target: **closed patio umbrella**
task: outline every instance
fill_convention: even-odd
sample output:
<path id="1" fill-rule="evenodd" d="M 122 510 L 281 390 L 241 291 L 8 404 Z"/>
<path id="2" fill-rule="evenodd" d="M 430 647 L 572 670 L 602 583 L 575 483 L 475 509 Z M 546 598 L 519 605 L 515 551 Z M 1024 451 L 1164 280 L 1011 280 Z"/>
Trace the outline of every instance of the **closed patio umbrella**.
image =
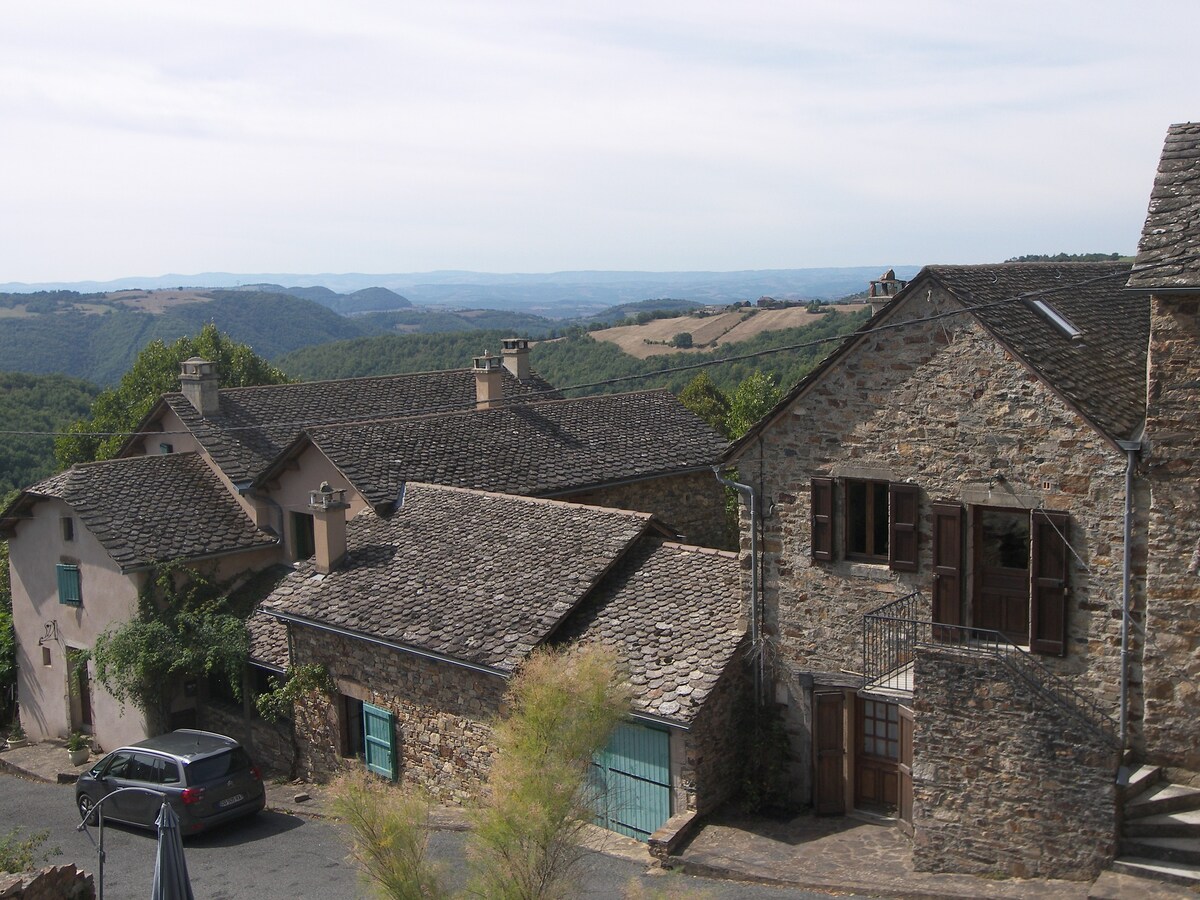
<path id="1" fill-rule="evenodd" d="M 158 841 L 151 895 L 151 900 L 194 900 L 186 866 L 178 818 L 170 804 L 164 798 L 156 823 L 158 827 Z"/>

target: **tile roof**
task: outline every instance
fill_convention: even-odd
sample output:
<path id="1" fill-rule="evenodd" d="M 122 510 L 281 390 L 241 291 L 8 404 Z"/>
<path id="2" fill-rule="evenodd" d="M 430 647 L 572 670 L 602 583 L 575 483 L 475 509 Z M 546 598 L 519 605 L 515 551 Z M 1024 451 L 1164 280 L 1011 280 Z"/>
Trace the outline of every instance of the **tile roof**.
<path id="1" fill-rule="evenodd" d="M 475 375 L 471 369 L 454 370 L 219 390 L 220 414 L 205 420 L 180 392 L 165 394 L 148 419 L 160 416 L 162 404 L 171 407 L 232 482 L 241 483 L 255 478 L 305 427 L 318 425 L 418 415 L 473 407 L 476 401 Z M 521 382 L 505 369 L 502 373 L 504 397 L 541 399 L 558 396 L 552 387 L 536 374 Z"/>
<path id="2" fill-rule="evenodd" d="M 925 271 L 968 306 L 996 304 L 973 313 L 1000 339 L 1109 436 L 1118 439 L 1131 439 L 1145 418 L 1147 350 L 1149 338 L 1150 310 L 1148 298 L 1123 290 L 1130 267 L 1126 262 L 1098 263 L 1045 263 L 968 266 L 928 266 Z M 1067 336 L 1033 305 L 1032 300 L 1042 300 L 1083 333 L 1077 341 Z M 1022 301 L 1003 302 L 1020 295 L 1034 295 Z"/>
<path id="3" fill-rule="evenodd" d="M 976 318 L 1107 436 L 1116 440 L 1131 439 L 1145 418 L 1146 365 L 1149 330 L 1149 298 L 1122 289 L 1131 266 L 1125 262 L 1096 263 L 1014 263 L 968 266 L 926 266 L 888 305 L 848 337 L 790 391 L 722 456 L 731 462 L 839 360 L 854 350 L 864 336 L 887 324 L 891 314 L 909 299 L 923 297 L 931 278 L 969 307 L 992 304 L 989 308 L 971 311 Z M 1039 298 L 1081 330 L 1080 340 L 1072 340 L 1032 305 Z M 936 328 L 936 324 L 907 326 L 914 328 Z"/>
<path id="4" fill-rule="evenodd" d="M 555 635 L 555 640 L 593 641 L 615 649 L 627 670 L 634 689 L 633 710 L 686 725 L 692 722 L 747 635 L 737 554 L 669 543 L 647 537 L 618 563 L 592 595 L 570 616 Z"/>
<path id="5" fill-rule="evenodd" d="M 712 466 L 726 447 L 726 441 L 665 390 L 525 404 L 413 419 L 307 429 L 307 435 L 373 506 L 393 502 L 402 482 L 415 481 L 534 496 L 551 496 L 610 483 Z"/>
<path id="6" fill-rule="evenodd" d="M 290 653 L 286 625 L 283 621 L 260 610 L 256 610 L 247 620 L 246 625 L 250 640 L 249 661 L 254 664 L 281 671 L 285 671 L 290 666 Z"/>
<path id="7" fill-rule="evenodd" d="M 189 559 L 274 545 L 277 538 L 258 529 L 210 467 L 195 453 L 182 453 L 139 457 L 79 465 L 27 488 L 5 513 L 6 518 L 19 506 L 29 505 L 42 497 L 56 497 L 68 504 L 123 571 L 177 559 Z"/>
<path id="8" fill-rule="evenodd" d="M 652 525 L 650 515 L 421 484 L 408 484 L 402 506 L 386 521 L 366 509 L 347 524 L 348 562 L 328 575 L 318 575 L 311 564 L 302 564 L 262 603 L 262 609 L 503 672 L 510 672 L 530 650 L 544 640 L 614 562 Z"/>
<path id="9" fill-rule="evenodd" d="M 1129 287 L 1140 289 L 1200 289 L 1200 123 L 1175 124 L 1169 128 L 1152 191 L 1147 215 L 1140 240 L 1134 271 L 1129 280 Z"/>

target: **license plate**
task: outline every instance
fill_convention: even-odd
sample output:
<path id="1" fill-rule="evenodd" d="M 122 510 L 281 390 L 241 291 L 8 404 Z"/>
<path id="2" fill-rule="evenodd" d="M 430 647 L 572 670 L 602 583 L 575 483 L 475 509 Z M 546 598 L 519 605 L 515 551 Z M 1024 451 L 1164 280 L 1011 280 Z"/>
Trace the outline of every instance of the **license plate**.
<path id="1" fill-rule="evenodd" d="M 244 798 L 244 794 L 238 794 L 219 801 L 218 808 L 224 808 L 242 801 Z"/>

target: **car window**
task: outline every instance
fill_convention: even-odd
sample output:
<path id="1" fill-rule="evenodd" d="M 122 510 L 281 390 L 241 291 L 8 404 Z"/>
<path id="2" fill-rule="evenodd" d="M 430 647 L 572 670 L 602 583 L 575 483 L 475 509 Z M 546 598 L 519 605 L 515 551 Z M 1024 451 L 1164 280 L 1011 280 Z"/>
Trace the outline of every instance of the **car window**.
<path id="1" fill-rule="evenodd" d="M 154 761 L 155 775 L 156 783 L 165 784 L 174 784 L 180 781 L 178 765 L 174 760 L 162 757 L 155 757 Z"/>
<path id="2" fill-rule="evenodd" d="M 195 785 L 229 776 L 249 769 L 251 764 L 247 754 L 240 746 L 187 764 L 187 780 L 189 784 Z"/>
<path id="3" fill-rule="evenodd" d="M 112 754 L 110 761 L 103 773 L 104 777 L 121 778 L 130 778 L 135 777 L 130 772 L 133 762 L 133 754 L 119 751 Z"/>

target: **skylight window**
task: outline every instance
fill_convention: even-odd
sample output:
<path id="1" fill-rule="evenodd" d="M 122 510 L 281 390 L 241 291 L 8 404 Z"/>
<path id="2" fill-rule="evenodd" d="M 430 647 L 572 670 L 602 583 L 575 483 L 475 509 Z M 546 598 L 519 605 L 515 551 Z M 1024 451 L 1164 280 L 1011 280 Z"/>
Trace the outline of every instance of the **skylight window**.
<path id="1" fill-rule="evenodd" d="M 1043 300 L 1034 299 L 1030 301 L 1033 307 L 1054 325 L 1060 331 L 1071 340 L 1080 340 L 1083 334 L 1073 323 Z"/>

